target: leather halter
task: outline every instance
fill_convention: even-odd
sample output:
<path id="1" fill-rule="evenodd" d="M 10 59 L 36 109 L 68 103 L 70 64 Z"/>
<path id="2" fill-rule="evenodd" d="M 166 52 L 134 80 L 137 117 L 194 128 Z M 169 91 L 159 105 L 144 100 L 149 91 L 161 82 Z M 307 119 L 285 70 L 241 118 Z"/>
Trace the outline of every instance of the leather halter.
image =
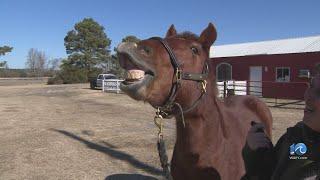
<path id="1" fill-rule="evenodd" d="M 163 39 L 159 37 L 153 37 L 149 39 L 151 39 L 159 41 L 163 46 L 166 50 L 170 58 L 172 66 L 174 69 L 174 73 L 173 82 L 171 87 L 170 94 L 167 98 L 163 106 L 157 107 L 158 111 L 157 110 L 157 115 L 160 115 L 165 118 L 170 118 L 173 114 L 173 109 L 176 105 L 178 107 L 182 117 L 183 122 L 184 124 L 184 119 L 183 114 L 188 112 L 195 108 L 198 104 L 201 99 L 206 92 L 206 86 L 207 82 L 206 80 L 208 76 L 209 70 L 208 65 L 206 60 L 202 73 L 195 73 L 183 72 L 177 59 L 171 48 L 169 46 L 167 42 Z M 201 83 L 202 87 L 201 94 L 198 98 L 190 107 L 186 108 L 182 108 L 180 104 L 176 102 L 175 101 L 175 97 L 176 99 L 177 92 L 181 84 L 180 80 L 190 80 L 195 81 Z"/>

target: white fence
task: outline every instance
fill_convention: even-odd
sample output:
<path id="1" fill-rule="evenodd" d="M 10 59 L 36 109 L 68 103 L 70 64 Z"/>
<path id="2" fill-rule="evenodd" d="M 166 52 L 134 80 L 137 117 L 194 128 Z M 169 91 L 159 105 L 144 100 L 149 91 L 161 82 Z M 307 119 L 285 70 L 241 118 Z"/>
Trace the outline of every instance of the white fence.
<path id="1" fill-rule="evenodd" d="M 120 83 L 124 80 L 120 80 L 113 79 L 109 80 L 103 80 L 102 83 L 102 91 L 105 92 L 114 92 L 119 93 L 121 92 L 120 87 Z"/>
<path id="2" fill-rule="evenodd" d="M 219 92 L 219 96 L 223 98 L 224 92 L 226 95 L 228 90 L 233 90 L 235 95 L 247 95 L 247 81 L 238 81 L 228 80 L 230 81 L 226 81 L 226 87 L 224 87 L 224 82 L 217 82 L 217 84 Z"/>
<path id="3" fill-rule="evenodd" d="M 222 97 L 224 96 L 224 90 L 226 95 L 227 93 L 227 91 L 230 90 L 234 90 L 235 95 L 247 95 L 247 81 L 237 81 L 229 80 L 231 81 L 226 81 L 226 88 L 224 88 L 224 82 L 217 82 L 217 84 L 219 92 L 219 96 Z M 118 80 L 113 79 L 109 80 L 103 80 L 102 83 L 102 91 L 105 92 L 114 92 L 119 93 L 121 92 L 120 87 L 120 83 L 124 80 Z"/>

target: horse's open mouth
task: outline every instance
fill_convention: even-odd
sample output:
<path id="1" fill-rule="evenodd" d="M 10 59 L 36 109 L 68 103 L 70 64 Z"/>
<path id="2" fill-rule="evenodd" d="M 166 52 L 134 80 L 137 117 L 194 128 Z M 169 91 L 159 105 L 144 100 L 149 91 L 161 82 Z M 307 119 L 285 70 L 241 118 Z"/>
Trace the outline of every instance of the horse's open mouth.
<path id="1" fill-rule="evenodd" d="M 127 58 L 121 58 L 119 59 L 125 60 L 123 67 L 126 71 L 125 77 L 125 81 L 123 81 L 123 84 L 128 85 L 144 82 L 143 81 L 150 77 L 149 76 L 153 77 L 154 75 L 154 73 L 150 70 L 144 66 L 137 63 L 128 55 L 125 54 L 121 55 L 120 53 L 120 56 L 127 56 Z"/>
<path id="2" fill-rule="evenodd" d="M 153 72 L 149 71 L 145 71 L 137 69 L 132 69 L 130 70 L 126 70 L 126 77 L 124 81 L 122 82 L 123 84 L 128 86 L 131 85 L 142 83 L 146 80 L 153 77 Z"/>
<path id="3" fill-rule="evenodd" d="M 129 93 L 134 93 L 136 92 L 140 89 L 144 87 L 148 86 L 153 79 L 155 74 L 149 67 L 143 63 L 145 62 L 136 59 L 129 52 L 124 51 L 120 52 L 118 50 L 118 54 L 120 62 L 120 66 L 125 70 L 126 70 L 125 80 L 121 83 L 120 87 L 124 92 Z"/>

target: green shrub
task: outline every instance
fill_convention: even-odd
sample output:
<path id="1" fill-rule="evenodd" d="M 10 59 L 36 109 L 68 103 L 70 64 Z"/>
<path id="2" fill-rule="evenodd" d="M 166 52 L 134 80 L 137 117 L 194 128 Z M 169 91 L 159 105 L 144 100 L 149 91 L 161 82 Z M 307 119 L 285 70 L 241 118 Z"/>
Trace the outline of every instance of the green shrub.
<path id="1" fill-rule="evenodd" d="M 98 68 L 96 68 L 92 69 L 88 74 L 87 70 L 75 67 L 71 67 L 67 66 L 69 67 L 65 67 L 53 77 L 48 79 L 48 80 L 47 84 L 51 85 L 52 84 L 64 84 L 83 83 L 87 83 L 89 79 L 88 77 L 96 78 L 98 74 L 102 73 L 102 70 Z"/>
<path id="2" fill-rule="evenodd" d="M 63 70 L 56 74 L 57 75 L 52 78 L 49 78 L 47 84 L 67 84 L 80 83 L 84 83 L 88 81 L 87 78 L 87 74 L 85 70 L 79 69 L 74 68 L 74 69 Z"/>
<path id="3" fill-rule="evenodd" d="M 25 69 L 0 69 L 0 77 L 27 77 L 27 70 Z"/>
<path id="4" fill-rule="evenodd" d="M 98 68 L 94 67 L 96 68 L 92 68 L 91 71 L 90 70 L 87 76 L 89 81 L 91 78 L 96 79 L 99 74 L 103 73 L 103 70 L 100 68 Z"/>
<path id="5" fill-rule="evenodd" d="M 63 84 L 63 81 L 60 76 L 56 76 L 49 78 L 47 82 L 48 85 L 59 84 Z"/>
<path id="6" fill-rule="evenodd" d="M 64 84 L 81 83 L 83 83 L 87 82 L 87 72 L 83 69 L 71 68 L 73 69 L 64 70 L 60 73 L 60 77 L 63 81 Z"/>
<path id="7" fill-rule="evenodd" d="M 87 69 L 83 66 L 81 66 L 73 61 L 72 59 L 65 59 L 60 66 L 61 71 L 56 72 L 55 76 L 52 78 L 48 79 L 48 84 L 65 84 L 80 83 L 84 83 L 88 82 L 89 78 L 90 77 L 96 78 L 98 74 L 102 73 L 102 69 L 100 68 L 95 67 L 88 69 Z"/>

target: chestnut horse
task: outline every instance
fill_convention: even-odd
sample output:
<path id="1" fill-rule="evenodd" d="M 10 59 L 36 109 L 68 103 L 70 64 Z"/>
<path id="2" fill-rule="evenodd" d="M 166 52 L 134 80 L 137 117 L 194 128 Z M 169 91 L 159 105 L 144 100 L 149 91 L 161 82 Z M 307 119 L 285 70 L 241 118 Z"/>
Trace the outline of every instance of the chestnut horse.
<path id="1" fill-rule="evenodd" d="M 194 80 L 182 79 L 174 97 L 174 102 L 180 104 L 183 109 L 194 106 L 187 112 L 183 113 L 184 117 L 184 121 L 182 121 L 182 117 L 176 107 L 172 112 L 176 120 L 176 140 L 171 165 L 171 174 L 174 180 L 178 180 L 199 179 L 204 180 L 211 179 L 236 180 L 241 178 L 245 174 L 245 170 L 241 152 L 245 142 L 247 133 L 250 127 L 250 121 L 255 121 L 264 123 L 268 136 L 271 137 L 272 124 L 272 116 L 267 106 L 257 98 L 253 96 L 231 96 L 223 100 L 217 98 L 217 87 L 215 79 L 214 70 L 209 67 L 209 75 L 203 74 L 203 70 L 209 60 L 209 50 L 211 46 L 216 39 L 217 35 L 215 27 L 210 23 L 206 29 L 198 36 L 189 32 L 177 34 L 173 24 L 169 29 L 164 39 L 152 38 L 141 41 L 137 44 L 128 42 L 120 44 L 117 49 L 121 67 L 127 71 L 127 78 L 121 85 L 121 89 L 128 95 L 136 100 L 141 100 L 149 103 L 154 107 L 161 107 L 171 98 L 167 98 L 172 94 L 172 88 L 175 82 L 176 71 L 172 57 L 169 52 L 171 50 L 175 57 L 181 71 L 196 74 L 195 77 L 201 77 L 198 75 L 204 75 L 199 79 L 195 78 Z M 206 78 L 207 84 L 205 93 L 199 84 L 204 82 L 201 78 Z M 164 43 L 168 46 L 166 49 Z"/>

